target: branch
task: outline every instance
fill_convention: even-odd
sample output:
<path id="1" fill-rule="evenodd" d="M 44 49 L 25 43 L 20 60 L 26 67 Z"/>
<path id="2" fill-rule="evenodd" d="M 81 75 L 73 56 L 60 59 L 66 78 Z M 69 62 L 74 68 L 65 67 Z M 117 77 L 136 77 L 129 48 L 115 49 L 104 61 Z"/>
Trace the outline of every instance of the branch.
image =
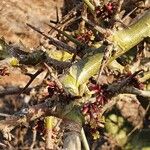
<path id="1" fill-rule="evenodd" d="M 97 25 L 96 25 L 90 21 L 90 20 L 83 16 L 82 15 L 82 19 L 90 25 L 96 30 L 100 33 L 104 35 L 110 35 L 111 34 L 111 30 L 105 29 Z"/>
<path id="2" fill-rule="evenodd" d="M 53 29 L 57 31 L 59 33 L 66 37 L 71 41 L 74 43 L 79 46 L 83 46 L 82 47 L 86 45 L 82 43 L 78 40 L 73 37 L 73 36 L 68 34 L 64 31 L 62 31 L 54 26 L 50 24 L 46 24 L 49 26 Z"/>
<path id="3" fill-rule="evenodd" d="M 21 91 L 23 90 L 23 88 L 17 87 L 9 87 L 7 88 L 3 89 L 5 90 L 0 90 L 0 97 L 2 97 L 6 95 L 10 95 L 17 94 Z M 32 89 L 33 88 L 35 88 L 33 87 L 31 88 L 27 88 L 25 92 L 25 93 L 29 93 Z"/>
<path id="4" fill-rule="evenodd" d="M 63 68 L 64 69 L 69 67 L 73 64 L 69 63 L 71 62 L 59 61 L 50 57 L 47 57 L 45 61 L 45 63 L 49 65 L 54 67 L 55 68 Z"/>
<path id="5" fill-rule="evenodd" d="M 49 67 L 45 62 L 44 64 L 46 68 L 47 68 L 49 72 L 51 77 L 53 78 L 57 85 L 60 90 L 62 90 L 63 87 L 61 83 L 57 77 L 54 73 L 51 67 Z"/>
<path id="6" fill-rule="evenodd" d="M 58 23 L 55 27 L 55 28 L 59 28 L 71 19 L 73 18 L 82 7 L 83 6 L 83 2 L 81 2 L 75 6 L 69 13 L 66 14 L 68 15 L 63 16 L 62 21 L 61 19 L 60 23 Z M 49 32 L 49 34 L 53 36 L 54 35 L 52 35 L 55 30 L 51 29 Z"/>
<path id="7" fill-rule="evenodd" d="M 82 124 L 83 120 L 83 117 L 79 110 L 80 108 L 81 107 L 74 106 L 73 103 L 67 104 L 69 103 L 65 100 L 66 101 L 62 101 L 62 99 L 59 101 L 57 96 L 55 94 L 53 97 L 48 99 L 44 102 L 43 103 L 32 106 L 27 107 L 29 108 L 24 108 L 22 109 L 18 112 L 10 116 L 6 117 L 6 119 L 0 121 L 0 130 L 5 138 L 11 140 L 10 131 L 15 128 L 15 127 L 23 124 L 24 125 L 32 121 L 41 117 L 51 116 L 55 116 L 56 117 L 61 118 L 64 120 L 68 120 L 74 122 L 80 127 L 79 129 L 81 129 Z M 74 128 L 73 129 L 75 132 Z M 68 125 L 70 125 L 69 123 Z"/>
<path id="8" fill-rule="evenodd" d="M 104 51 L 104 46 L 100 47 L 101 51 L 97 51 L 97 53 L 86 57 L 85 59 L 80 60 L 76 63 L 71 66 L 67 73 L 62 76 L 60 81 L 63 85 L 65 90 L 73 95 L 79 95 L 79 86 L 87 82 L 89 78 L 97 73 L 101 64 L 102 64 L 102 59 L 104 55 L 102 52 L 103 49 Z M 114 32 L 114 34 L 108 38 L 113 44 L 117 50 L 115 54 L 107 61 L 105 66 L 108 65 L 114 60 L 119 57 L 123 54 L 128 51 L 133 47 L 143 40 L 145 38 L 149 36 L 150 36 L 150 11 L 149 11 L 143 15 L 137 22 L 130 26 L 129 29 L 125 29 L 118 31 Z"/>
<path id="9" fill-rule="evenodd" d="M 117 50 L 116 52 L 109 61 L 108 63 L 109 63 L 119 57 L 123 54 L 128 51 L 142 41 L 144 38 L 149 37 L 150 37 L 150 11 L 146 11 L 143 16 L 134 23 L 128 28 L 122 30 L 116 31 L 112 34 L 114 35 L 109 36 L 108 39 L 109 40 L 114 44 Z"/>
<path id="10" fill-rule="evenodd" d="M 126 88 L 128 84 L 131 83 L 132 79 L 140 73 L 144 71 L 142 70 L 138 70 L 140 71 L 137 71 L 128 77 L 124 79 L 119 83 L 114 83 L 108 86 L 107 91 L 114 95 L 114 94 L 119 92 L 124 90 L 122 90 L 125 86 Z"/>
<path id="11" fill-rule="evenodd" d="M 62 111 L 64 106 L 60 103 L 56 102 L 55 97 L 54 97 L 50 99 L 47 99 L 47 101 L 43 103 L 32 106 L 29 106 L 29 108 L 24 108 L 20 110 L 20 111 L 9 117 L 6 117 L 6 119 L 0 121 L 0 130 L 3 134 L 5 138 L 10 140 L 10 134 L 9 132 L 17 126 L 23 124 L 27 124 L 29 122 L 39 118 L 43 116 L 53 115 L 58 117 L 62 117 L 64 111 Z"/>
<path id="12" fill-rule="evenodd" d="M 139 90 L 139 89 L 132 87 L 125 87 L 121 90 L 121 94 L 122 92 L 125 93 L 125 92 L 128 93 L 133 94 L 144 97 L 150 98 L 150 91 Z M 148 100 L 150 100 L 149 98 Z"/>
<path id="13" fill-rule="evenodd" d="M 50 43 L 59 48 L 61 47 L 62 48 L 69 53 L 76 53 L 76 49 L 75 49 L 72 47 L 58 40 L 47 35 L 43 32 L 41 31 L 37 28 L 32 25 L 31 25 L 27 23 L 27 27 L 28 26 L 35 31 L 39 33 L 43 36 L 47 38 L 50 42 Z"/>
<path id="14" fill-rule="evenodd" d="M 65 131 L 63 136 L 64 140 L 63 145 L 63 149 L 70 150 L 81 150 L 81 140 L 80 138 L 81 134 L 80 136 L 81 130 L 81 124 L 79 124 L 76 122 L 68 120 L 66 120 L 62 123 L 64 124 L 63 126 L 65 127 Z"/>
<path id="15" fill-rule="evenodd" d="M 21 95 L 25 90 L 26 92 L 26 90 L 36 77 L 44 71 L 44 70 L 45 69 L 41 68 L 34 74 L 25 74 L 31 77 L 30 78 L 30 79 L 23 89 L 19 92 L 18 96 Z"/>
<path id="16" fill-rule="evenodd" d="M 64 69 L 71 66 L 71 63 L 70 62 L 60 61 L 57 60 L 50 57 L 49 56 L 47 53 L 41 50 L 38 50 L 31 53 L 28 53 L 23 51 L 18 48 L 17 49 L 14 47 L 7 45 L 7 48 L 10 53 L 10 55 L 11 55 L 16 58 L 18 59 L 20 64 L 29 65 L 33 65 L 31 66 L 35 65 L 34 66 L 40 63 L 44 63 L 44 62 L 48 64 L 49 65 L 53 66 L 55 68 L 64 68 Z"/>

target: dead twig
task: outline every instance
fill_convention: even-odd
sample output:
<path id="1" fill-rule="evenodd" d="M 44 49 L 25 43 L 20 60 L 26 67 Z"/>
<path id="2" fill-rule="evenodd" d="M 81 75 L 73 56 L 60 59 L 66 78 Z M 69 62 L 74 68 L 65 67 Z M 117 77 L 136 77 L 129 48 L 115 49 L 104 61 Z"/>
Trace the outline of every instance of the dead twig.
<path id="1" fill-rule="evenodd" d="M 7 148 L 7 145 L 3 143 L 0 142 L 0 146 L 4 148 Z"/>
<path id="2" fill-rule="evenodd" d="M 113 49 L 113 45 L 111 44 L 109 44 L 106 48 L 104 52 L 103 58 L 102 59 L 99 71 L 97 79 L 97 83 L 99 83 L 101 75 L 104 69 L 104 66 L 105 68 L 108 61 L 111 56 L 111 53 Z"/>
<path id="3" fill-rule="evenodd" d="M 114 17 L 115 21 L 116 19 L 120 20 L 119 15 L 119 14 L 121 10 L 122 5 L 124 1 L 125 0 L 118 0 L 118 5 L 115 16 Z"/>
<path id="4" fill-rule="evenodd" d="M 49 66 L 45 63 L 44 64 L 46 68 L 47 68 L 49 72 L 51 77 L 53 78 L 57 85 L 60 90 L 62 90 L 63 87 L 61 83 L 54 73 L 51 67 Z"/>
<path id="5" fill-rule="evenodd" d="M 11 115 L 3 113 L 0 113 L 0 116 L 5 117 L 10 117 Z"/>
<path id="6" fill-rule="evenodd" d="M 134 12 L 135 12 L 136 9 L 137 11 L 137 7 L 135 7 L 132 11 L 127 14 L 123 19 L 122 17 L 122 22 L 123 22 Z"/>
<path id="7" fill-rule="evenodd" d="M 25 124 L 36 119 L 41 117 L 44 116 L 52 115 L 57 117 L 61 117 L 63 111 L 64 107 L 62 104 L 55 101 L 56 97 L 53 97 L 49 99 L 48 98 L 46 102 L 32 106 L 29 106 L 29 108 L 24 108 L 22 109 L 18 112 L 8 117 L 6 117 L 6 119 L 0 121 L 0 130 L 3 134 L 5 138 L 11 140 L 11 136 L 10 131 L 15 127 L 21 124 Z"/>
<path id="8" fill-rule="evenodd" d="M 37 130 L 35 126 L 32 131 L 33 133 L 32 143 L 30 147 L 30 150 L 33 150 L 33 148 L 36 142 L 37 132 Z"/>
<path id="9" fill-rule="evenodd" d="M 58 29 L 63 25 L 67 23 L 65 22 L 67 22 L 71 19 L 77 14 L 78 10 L 82 8 L 83 4 L 83 2 L 80 3 L 75 7 L 68 13 L 66 13 L 68 14 L 64 16 L 60 22 L 61 23 L 59 23 L 54 27 Z M 53 34 L 55 30 L 53 29 L 52 28 L 49 32 L 50 36 L 51 34 L 53 38 Z"/>

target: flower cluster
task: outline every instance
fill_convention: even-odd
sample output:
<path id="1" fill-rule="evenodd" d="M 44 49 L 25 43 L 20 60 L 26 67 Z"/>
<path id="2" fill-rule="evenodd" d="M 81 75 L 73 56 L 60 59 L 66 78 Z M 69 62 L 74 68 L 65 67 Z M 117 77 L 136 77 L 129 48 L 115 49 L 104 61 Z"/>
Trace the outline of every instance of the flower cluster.
<path id="1" fill-rule="evenodd" d="M 92 134 L 94 139 L 95 139 L 95 132 L 97 136 L 98 135 L 97 132 L 98 132 L 97 128 L 99 128 L 104 127 L 103 123 L 105 122 L 105 118 L 102 116 L 101 112 L 103 107 L 108 101 L 108 99 L 106 95 L 105 88 L 102 87 L 104 86 L 101 86 L 93 82 L 89 84 L 89 88 L 92 92 L 93 94 L 93 98 L 94 96 L 95 100 L 94 102 L 90 102 L 85 104 L 84 105 L 82 108 L 82 112 L 85 117 L 85 121 L 90 125 L 92 132 L 93 130 Z"/>
<path id="2" fill-rule="evenodd" d="M 48 91 L 48 96 L 51 97 L 56 93 L 60 93 L 60 90 L 57 85 L 55 81 L 52 81 L 47 83 L 48 85 L 47 89 Z"/>
<path id="3" fill-rule="evenodd" d="M 115 13 L 117 8 L 117 4 L 114 2 L 107 2 L 109 3 L 102 5 L 104 6 L 100 6 L 96 7 L 96 14 L 97 18 L 100 18 L 105 20 L 106 19 L 111 19 L 111 18 Z"/>
<path id="4" fill-rule="evenodd" d="M 84 32 L 86 33 L 80 33 L 79 36 L 78 34 L 76 38 L 78 38 L 76 39 L 83 43 L 88 44 L 89 40 L 90 41 L 93 34 L 94 33 L 90 30 L 88 31 Z"/>

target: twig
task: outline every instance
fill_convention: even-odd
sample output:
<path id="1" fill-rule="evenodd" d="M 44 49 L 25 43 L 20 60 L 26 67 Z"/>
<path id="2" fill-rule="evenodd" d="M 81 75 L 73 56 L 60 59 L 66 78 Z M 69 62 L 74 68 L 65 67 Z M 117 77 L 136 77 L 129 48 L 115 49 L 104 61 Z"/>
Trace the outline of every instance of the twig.
<path id="1" fill-rule="evenodd" d="M 53 149 L 54 149 L 54 139 L 52 138 L 53 134 L 52 128 L 53 130 L 53 124 L 52 126 L 54 119 L 52 116 L 47 116 L 49 117 L 45 117 L 45 122 L 46 134 L 46 138 L 45 136 L 46 140 L 46 149 L 50 150 Z"/>
<path id="2" fill-rule="evenodd" d="M 138 8 L 136 6 L 132 11 L 127 14 L 122 20 L 123 23 L 134 11 Z"/>
<path id="3" fill-rule="evenodd" d="M 55 68 L 59 68 L 64 69 L 70 67 L 72 64 L 70 62 L 60 61 L 57 60 L 49 57 L 48 56 L 44 62 L 48 64 L 49 65 L 53 66 Z"/>
<path id="4" fill-rule="evenodd" d="M 36 142 L 37 132 L 37 130 L 35 126 L 32 131 L 33 133 L 32 143 L 30 147 L 30 150 L 33 150 L 33 148 Z"/>
<path id="5" fill-rule="evenodd" d="M 80 3 L 75 7 L 68 13 L 66 13 L 68 14 L 64 16 L 60 22 L 61 23 L 59 23 L 54 27 L 59 28 L 64 24 L 66 24 L 66 22 L 67 22 L 71 19 L 76 15 L 78 10 L 83 6 L 83 2 Z M 49 32 L 49 34 L 53 36 L 54 35 L 52 35 L 55 30 L 51 29 Z"/>
<path id="6" fill-rule="evenodd" d="M 50 24 L 46 24 L 49 26 L 54 29 L 59 33 L 63 35 L 68 38 L 68 39 L 74 43 L 79 46 L 83 46 L 85 45 L 81 43 L 81 42 L 74 38 L 70 35 L 63 31 L 62 31 L 59 29 L 55 27 Z"/>
<path id="7" fill-rule="evenodd" d="M 42 67 L 41 69 L 40 69 L 34 74 L 25 74 L 27 75 L 31 77 L 31 78 L 24 88 L 22 89 L 18 95 L 18 96 L 24 92 L 33 81 L 38 75 L 44 71 Z"/>
<path id="8" fill-rule="evenodd" d="M 53 72 L 53 71 L 50 66 L 48 66 L 45 62 L 44 64 L 48 70 L 52 78 L 53 78 L 57 85 L 60 90 L 63 88 L 62 84 L 61 83 L 54 73 Z"/>
<path id="9" fill-rule="evenodd" d="M 82 19 L 90 25 L 96 30 L 100 33 L 104 35 L 110 35 L 111 33 L 111 31 L 107 29 L 107 30 L 99 26 L 94 24 L 88 19 L 83 16 L 82 15 Z"/>
<path id="10" fill-rule="evenodd" d="M 84 33 L 86 28 L 85 27 L 85 20 L 82 19 L 79 25 L 79 31 L 80 33 Z M 83 5 L 83 11 L 81 12 L 81 16 L 79 17 L 83 17 L 87 18 L 87 6 L 85 5 Z"/>
<path id="11" fill-rule="evenodd" d="M 72 47 L 62 42 L 57 39 L 51 37 L 45 34 L 45 33 L 41 31 L 37 28 L 27 23 L 27 27 L 28 26 L 37 32 L 40 33 L 40 34 L 48 39 L 50 40 L 48 41 L 52 42 L 50 43 L 59 48 L 61 48 L 59 47 L 63 48 L 63 50 L 67 51 L 69 53 L 75 53 L 76 51 L 77 50 Z"/>
<path id="12" fill-rule="evenodd" d="M 122 24 L 124 28 L 125 27 L 127 26 L 121 21 L 120 14 L 121 9 L 122 5 L 122 4 L 124 0 L 118 0 L 117 3 L 118 1 L 118 6 L 114 16 L 113 16 L 112 20 L 114 20 L 115 21 L 113 27 L 113 29 L 114 31 L 118 22 Z"/>
<path id="13" fill-rule="evenodd" d="M 116 12 L 115 19 L 117 17 L 121 10 L 122 5 L 124 1 L 125 0 L 118 0 L 118 6 Z M 121 19 L 119 18 L 118 18 L 116 19 Z"/>
<path id="14" fill-rule="evenodd" d="M 99 83 L 101 76 L 102 73 L 104 69 L 104 66 L 105 68 L 108 61 L 111 56 L 111 53 L 113 49 L 113 45 L 111 44 L 109 44 L 104 51 L 104 53 L 101 63 L 98 75 L 97 79 L 97 83 Z"/>
<path id="15" fill-rule="evenodd" d="M 122 28 L 128 28 L 129 30 L 129 25 L 128 27 L 125 23 L 124 25 L 124 21 L 123 23 L 122 20 L 118 19 L 115 19 L 116 23 L 118 22 L 119 23 L 124 27 Z M 114 25 L 114 27 L 115 27 L 115 26 Z"/>
<path id="16" fill-rule="evenodd" d="M 10 88 L 5 88 L 4 90 L 0 90 L 0 97 L 2 97 L 6 95 L 18 94 L 19 92 L 23 90 L 23 88 L 15 87 L 10 87 L 12 88 L 8 87 Z M 25 93 L 28 93 L 33 89 L 31 88 L 28 87 L 28 89 L 27 87 Z"/>
<path id="17" fill-rule="evenodd" d="M 3 113 L 0 113 L 0 116 L 5 117 L 10 117 L 11 115 Z"/>
<path id="18" fill-rule="evenodd" d="M 0 142 L 0 146 L 4 148 L 7 148 L 7 145 L 3 143 Z"/>
<path id="19" fill-rule="evenodd" d="M 120 91 L 122 92 L 126 93 L 125 92 L 129 93 L 134 94 L 145 97 L 150 98 L 150 91 L 139 90 L 139 89 L 132 87 L 127 87 L 129 86 L 125 87 Z M 148 100 L 150 100 L 149 98 Z"/>
<path id="20" fill-rule="evenodd" d="M 6 42 L 7 46 L 7 48 L 10 53 L 11 56 L 12 54 L 12 56 L 17 58 L 18 60 L 19 58 L 19 63 L 27 65 L 33 65 L 31 66 L 35 65 L 34 66 L 40 63 L 46 62 L 48 65 L 52 65 L 55 68 L 59 67 L 62 68 L 66 68 L 71 66 L 71 64 L 72 63 L 68 62 L 59 61 L 50 57 L 49 57 L 47 53 L 41 50 L 38 50 L 31 53 L 28 53 L 23 51 L 18 48 L 17 49 L 13 47 L 9 46 Z"/>
<path id="21" fill-rule="evenodd" d="M 40 63 L 46 62 L 48 65 L 52 65 L 55 68 L 62 68 L 64 69 L 71 66 L 71 64 L 72 63 L 68 62 L 59 61 L 50 57 L 49 57 L 47 53 L 42 51 L 43 50 L 38 50 L 31 53 L 22 53 L 22 51 L 18 49 L 17 50 L 13 48 L 8 47 L 8 49 L 11 49 L 11 55 L 18 58 L 16 59 L 19 59 L 19 63 L 27 65 L 33 65 L 31 66 L 35 65 L 34 66 Z"/>
<path id="22" fill-rule="evenodd" d="M 64 26 L 69 26 L 74 22 L 79 20 L 80 18 L 81 20 L 81 16 L 78 17 L 74 16 L 74 17 L 67 21 L 62 25 L 60 29 L 62 30 L 66 27 Z"/>
<path id="23" fill-rule="evenodd" d="M 26 123 L 34 120 L 40 117 L 45 116 L 52 115 L 58 117 L 64 116 L 63 115 L 62 111 L 63 113 L 64 106 L 62 104 L 55 101 L 56 97 L 53 97 L 49 99 L 48 98 L 46 102 L 32 106 L 31 106 L 28 108 L 24 108 L 22 109 L 18 112 L 13 115 L 9 116 L 11 117 L 6 117 L 6 119 L 0 121 L 0 130 L 3 134 L 6 139 L 11 139 L 10 134 L 9 132 L 15 127 L 21 124 L 26 124 Z"/>
<path id="24" fill-rule="evenodd" d="M 144 70 L 140 70 L 136 72 L 131 75 L 125 79 L 120 82 L 121 83 L 115 84 L 117 83 L 108 86 L 107 91 L 109 91 L 114 95 L 116 93 L 120 92 L 122 88 L 123 88 L 129 84 L 136 75 L 143 71 Z"/>

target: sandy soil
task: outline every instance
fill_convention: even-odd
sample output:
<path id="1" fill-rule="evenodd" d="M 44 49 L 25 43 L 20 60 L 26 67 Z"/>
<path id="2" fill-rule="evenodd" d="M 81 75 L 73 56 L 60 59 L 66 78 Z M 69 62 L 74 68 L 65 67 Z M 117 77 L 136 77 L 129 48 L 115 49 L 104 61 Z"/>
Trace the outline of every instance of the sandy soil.
<path id="1" fill-rule="evenodd" d="M 0 11 L 0 37 L 3 36 L 7 41 L 16 42 L 22 41 L 22 43 L 28 47 L 36 47 L 38 44 L 40 39 L 40 35 L 35 32 L 26 26 L 26 23 L 29 23 L 38 27 L 39 27 L 44 30 L 48 30 L 48 27 L 43 23 L 45 22 L 49 22 L 49 20 L 55 20 L 56 18 L 56 4 L 57 6 L 59 11 L 60 17 L 61 15 L 61 11 L 64 4 L 63 5 L 64 0 L 1 0 Z"/>

